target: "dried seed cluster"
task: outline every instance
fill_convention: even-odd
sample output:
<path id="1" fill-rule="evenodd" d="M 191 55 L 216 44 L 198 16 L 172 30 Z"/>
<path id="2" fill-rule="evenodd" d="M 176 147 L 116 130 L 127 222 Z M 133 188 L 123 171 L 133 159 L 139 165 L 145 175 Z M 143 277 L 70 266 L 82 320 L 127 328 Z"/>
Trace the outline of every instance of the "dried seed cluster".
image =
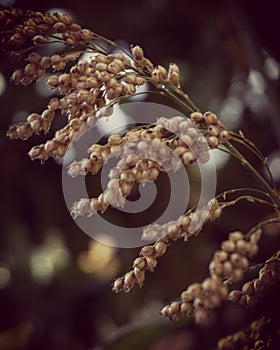
<path id="1" fill-rule="evenodd" d="M 261 232 L 258 230 L 250 236 L 249 242 L 244 239 L 244 235 L 240 232 L 233 232 L 229 234 L 229 239 L 221 243 L 221 250 L 216 252 L 209 266 L 210 273 L 210 277 L 206 278 L 202 283 L 195 283 L 190 285 L 181 295 L 181 301 L 172 303 L 164 307 L 160 313 L 171 318 L 181 318 L 189 315 L 193 315 L 196 323 L 204 323 L 208 321 L 210 310 L 220 305 L 228 296 L 228 286 L 222 281 L 226 277 L 235 280 L 240 280 L 248 266 L 248 257 L 252 258 L 256 254 L 258 250 L 256 245 L 260 237 Z"/>
<path id="2" fill-rule="evenodd" d="M 73 178 L 78 175 L 97 174 L 110 157 L 117 157 L 117 165 L 110 170 L 108 186 L 97 198 L 84 198 L 73 204 L 72 215 L 92 215 L 98 212 L 103 212 L 111 205 L 116 207 L 123 206 L 135 183 L 143 183 L 156 180 L 161 172 L 175 171 L 183 165 L 189 165 L 195 162 L 206 163 L 209 159 L 209 149 L 216 148 L 230 139 L 230 135 L 213 112 L 200 113 L 180 87 L 180 72 L 177 64 L 171 63 L 167 69 L 160 65 L 154 66 L 152 62 L 144 56 L 143 49 L 137 45 L 131 47 L 131 53 L 111 53 L 107 48 L 112 42 L 87 29 L 82 28 L 67 14 L 44 14 L 37 12 L 14 9 L 0 11 L 0 59 L 8 62 L 13 68 L 11 79 L 15 84 L 27 85 L 46 77 L 46 85 L 59 97 L 51 98 L 46 108 L 41 114 L 31 112 L 26 121 L 10 127 L 7 134 L 11 139 L 26 139 L 41 132 L 48 133 L 55 117 L 64 114 L 68 119 L 66 125 L 56 132 L 52 139 L 31 149 L 29 153 L 31 159 L 40 159 L 42 163 L 51 156 L 63 157 L 69 147 L 89 129 L 95 127 L 99 118 L 110 116 L 113 112 L 113 106 L 121 100 L 137 93 L 137 87 L 148 81 L 168 96 L 175 96 L 174 100 L 191 111 L 190 117 L 175 116 L 170 118 L 160 117 L 155 124 L 135 128 L 120 135 L 111 135 L 105 145 L 94 144 L 90 147 L 88 158 L 73 162 L 70 166 L 68 172 Z M 250 307 L 254 306 L 263 295 L 280 278 L 279 259 L 279 252 L 266 261 L 257 278 L 244 284 L 242 291 L 233 291 L 229 294 L 227 284 L 223 279 L 240 281 L 249 265 L 249 259 L 257 254 L 261 230 L 245 235 L 240 232 L 232 232 L 227 240 L 222 243 L 209 265 L 210 276 L 201 283 L 191 284 L 181 295 L 181 300 L 164 307 L 161 312 L 165 316 L 179 318 L 192 315 L 199 324 L 207 321 L 211 309 L 219 305 L 227 298 Z M 168 246 L 179 238 L 186 240 L 200 232 L 204 223 L 219 218 L 224 207 L 214 198 L 206 205 L 163 225 L 153 224 L 144 229 L 142 239 L 157 241 L 141 249 L 139 257 L 134 260 L 133 269 L 114 282 L 113 291 L 118 292 L 122 290 L 127 292 L 136 284 L 142 287 L 146 271 L 153 271 L 157 264 L 157 259 L 165 253 Z M 268 320 L 261 319 L 252 324 L 249 332 L 240 332 L 219 342 L 219 349 L 232 349 L 250 346 L 259 350 L 263 349 L 263 344 L 257 335 Z M 58 42 L 65 45 L 66 52 L 42 57 L 40 48 Z M 81 59 L 81 55 L 87 50 L 92 50 L 92 57 L 88 60 Z"/>
<path id="3" fill-rule="evenodd" d="M 157 264 L 157 259 L 165 253 L 167 248 L 173 240 L 174 241 L 180 238 L 189 239 L 194 234 L 198 234 L 202 228 L 202 224 L 209 220 L 214 220 L 220 215 L 219 204 L 216 199 L 212 199 L 205 208 L 201 209 L 193 213 L 182 215 L 176 221 L 172 221 L 163 225 L 154 224 L 147 227 L 143 233 L 143 237 L 153 240 L 157 238 L 159 239 L 152 245 L 143 247 L 140 252 L 139 257 L 134 260 L 133 265 L 133 270 L 129 271 L 122 277 L 115 280 L 113 288 L 113 291 L 118 292 L 123 291 L 128 292 L 136 283 L 141 287 L 144 281 L 145 275 L 145 271 L 147 270 L 152 272 L 155 268 Z M 189 229 L 192 223 L 201 220 L 199 228 L 194 232 L 189 232 Z"/>
<path id="4" fill-rule="evenodd" d="M 190 285 L 186 290 L 181 293 L 181 302 L 173 302 L 169 305 L 167 305 L 161 310 L 161 314 L 170 318 L 175 318 L 179 319 L 188 316 L 193 315 L 196 323 L 207 323 L 209 316 L 209 311 L 213 308 L 219 306 L 223 300 L 227 297 L 228 293 L 227 286 L 222 283 L 221 280 L 217 280 L 212 278 L 207 278 L 201 283 L 195 283 Z"/>
<path id="5" fill-rule="evenodd" d="M 237 231 L 233 232 L 229 234 L 229 239 L 221 243 L 220 250 L 216 251 L 213 259 L 209 266 L 209 271 L 211 276 L 215 278 L 230 278 L 234 281 L 238 281 L 242 278 L 244 270 L 248 269 L 249 263 L 249 258 L 253 257 L 257 254 L 258 250 L 258 242 L 260 238 L 261 234 L 261 230 L 258 230 L 250 236 L 249 240 L 246 240 L 245 236 L 241 232 Z"/>
<path id="6" fill-rule="evenodd" d="M 280 277 L 280 251 L 277 251 L 274 255 L 267 260 L 262 268 L 260 269 L 258 277 L 250 281 L 246 282 L 243 286 L 241 291 L 235 290 L 231 291 L 229 295 L 229 299 L 235 302 L 238 302 L 243 305 L 249 308 L 253 308 L 262 297 L 271 289 L 273 285 L 279 281 Z"/>
<path id="7" fill-rule="evenodd" d="M 62 41 L 65 45 L 74 46 L 78 44 L 84 44 L 93 39 L 94 35 L 90 30 L 81 28 L 78 24 L 73 23 L 73 19 L 68 14 L 50 13 L 44 15 L 43 13 L 28 10 L 27 12 L 19 9 L 14 9 L 10 10 L 1 10 L 0 19 L 1 28 L 5 28 L 2 33 L 2 39 L 1 46 L 9 53 L 17 52 L 20 57 L 21 53 L 18 49 L 21 49 L 28 47 L 32 44 L 36 46 L 39 46 L 46 43 L 49 37 Z"/>
<path id="8" fill-rule="evenodd" d="M 190 115 L 190 119 L 184 118 L 180 116 L 169 118 L 162 117 L 158 119 L 157 126 L 163 128 L 176 135 L 177 137 L 171 140 L 168 144 L 174 148 L 176 154 L 181 158 L 185 165 L 193 164 L 197 160 L 201 163 L 206 163 L 209 159 L 209 148 L 216 148 L 221 143 L 226 142 L 229 138 L 229 134 L 220 122 L 215 114 L 211 112 L 207 112 L 203 114 L 199 112 L 195 112 Z"/>
<path id="9" fill-rule="evenodd" d="M 63 156 L 75 138 L 75 132 L 79 132 L 77 138 L 84 133 L 87 127 L 94 127 L 98 118 L 112 114 L 112 107 L 121 97 L 135 95 L 137 86 L 141 85 L 148 81 L 156 84 L 168 82 L 179 88 L 179 69 L 176 64 L 170 63 L 168 71 L 161 65 L 155 67 L 144 55 L 142 48 L 137 45 L 131 48 L 133 60 L 128 55 L 121 53 L 114 54 L 102 52 L 96 44 L 100 37 L 88 29 L 83 29 L 67 14 L 44 14 L 37 12 L 14 9 L 1 11 L 0 18 L 1 27 L 6 30 L 1 31 L 1 49 L 5 55 L 11 56 L 11 61 L 18 65 L 26 61 L 23 67 L 15 69 L 12 75 L 12 80 L 17 84 L 29 84 L 42 78 L 48 71 L 57 73 L 47 77 L 46 82 L 47 86 L 58 93 L 61 97 L 51 99 L 46 110 L 40 114 L 34 113 L 29 115 L 26 122 L 11 126 L 6 134 L 13 139 L 19 138 L 26 139 L 36 133 L 42 132 L 47 133 L 56 114 L 66 114 L 68 118 L 68 123 L 63 129 L 58 131 L 53 139 L 44 144 L 34 147 L 29 153 L 32 159 L 38 158 L 43 161 L 52 156 Z M 199 134 L 186 118 L 180 117 L 171 118 L 166 125 L 176 132 L 176 124 L 180 124 L 178 132 L 183 132 L 182 137 L 165 140 L 166 144 L 174 148 L 176 152 L 186 165 L 198 160 L 205 163 L 209 158 L 207 151 L 208 145 L 213 148 L 217 146 L 220 141 L 227 140 L 229 136 L 215 115 L 209 112 L 203 115 L 197 112 L 190 116 L 196 126 L 209 127 L 204 136 Z M 53 41 L 58 41 L 69 47 L 74 47 L 78 45 L 90 45 L 94 51 L 92 59 L 88 61 L 81 59 L 76 62 L 85 50 L 77 50 L 45 57 L 33 50 L 43 45 L 51 45 Z M 80 163 L 75 162 L 69 172 L 73 174 L 89 172 L 96 173 L 101 167 L 94 162 L 84 160 Z M 132 139 L 136 137 L 162 138 L 158 130 L 163 129 L 160 124 L 156 128 L 129 133 L 120 141 L 125 143 L 125 138 Z M 16 53 L 20 56 L 15 60 Z M 160 118 L 162 124 L 165 118 Z M 177 118 L 182 118 L 180 123 Z"/>
<path id="10" fill-rule="evenodd" d="M 77 162 L 73 162 L 70 166 L 68 172 L 71 176 L 84 175 L 89 173 L 96 174 L 111 156 L 120 158 L 116 167 L 112 169 L 109 175 L 110 179 L 107 189 L 96 198 L 88 199 L 84 198 L 74 204 L 72 210 L 73 216 L 86 215 L 90 216 L 99 211 L 103 212 L 111 205 L 118 207 L 122 207 L 125 203 L 125 199 L 129 194 L 135 183 L 144 183 L 148 181 L 155 181 L 161 172 L 174 172 L 182 166 L 181 160 L 186 165 L 190 165 L 197 160 L 202 163 L 209 161 L 209 149 L 208 140 L 197 127 L 202 125 L 205 116 L 200 113 L 200 119 L 198 123 L 198 114 L 196 113 L 189 118 L 178 116 L 169 118 L 161 117 L 157 120 L 156 124 L 146 128 L 139 128 L 135 130 L 131 130 L 123 135 L 111 135 L 106 146 L 94 145 L 89 149 L 89 157 Z M 228 133 L 220 126 L 214 126 L 218 124 L 218 120 L 214 113 L 208 112 L 204 114 L 208 117 L 208 123 L 213 122 L 213 125 L 206 124 L 208 128 L 215 127 L 220 133 Z M 223 142 L 216 137 L 218 143 Z"/>
<path id="11" fill-rule="evenodd" d="M 271 322 L 271 319 L 263 317 L 252 322 L 249 327 L 239 331 L 232 335 L 230 335 L 222 339 L 218 343 L 218 350 L 234 350 L 245 349 L 260 350 L 269 349 L 271 341 L 273 336 L 271 335 L 267 336 L 265 333 Z"/>

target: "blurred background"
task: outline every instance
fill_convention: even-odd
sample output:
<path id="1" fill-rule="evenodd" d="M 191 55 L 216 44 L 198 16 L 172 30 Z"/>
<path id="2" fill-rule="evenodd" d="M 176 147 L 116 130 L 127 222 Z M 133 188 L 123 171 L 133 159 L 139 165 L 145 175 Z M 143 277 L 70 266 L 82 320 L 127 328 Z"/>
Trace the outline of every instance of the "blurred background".
<path id="1" fill-rule="evenodd" d="M 209 225 L 200 236 L 188 243 L 177 242 L 170 247 L 153 274 L 148 273 L 143 289 L 136 287 L 129 293 L 116 295 L 111 292 L 111 284 L 115 277 L 127 271 L 139 249 L 119 249 L 104 245 L 92 239 L 82 232 L 72 219 L 65 204 L 61 184 L 61 165 L 50 159 L 42 166 L 36 161 L 32 162 L 26 154 L 31 147 L 44 141 L 44 137 L 36 136 L 27 141 L 9 141 L 4 134 L 11 123 L 22 121 L 29 113 L 42 111 L 47 103 L 48 97 L 39 82 L 27 88 L 11 86 L 7 70 L 0 66 L 0 153 L 1 193 L 0 207 L 1 223 L 0 246 L 0 350 L 21 350 L 25 349 L 58 350 L 115 350 L 124 349 L 179 350 L 214 349 L 218 339 L 245 325 L 254 316 L 229 303 L 215 312 L 207 326 L 194 326 L 190 320 L 170 322 L 159 315 L 159 311 L 164 304 L 178 297 L 188 284 L 206 278 L 208 263 L 214 251 L 232 229 L 246 230 L 271 214 L 263 208 L 244 203 L 227 210 L 219 222 Z M 203 111 L 210 110 L 218 114 L 227 128 L 236 131 L 240 129 L 257 144 L 270 163 L 274 178 L 279 184 L 280 174 L 280 97 L 279 92 L 280 54 L 277 5 L 275 1 L 197 1 L 180 0 L 68 1 L 0 0 L 0 8 L 16 7 L 41 11 L 63 11 L 71 14 L 79 24 L 126 46 L 137 43 L 144 48 L 146 55 L 153 63 L 168 66 L 169 62 L 178 63 L 182 73 L 182 87 Z M 257 186 L 254 179 L 235 161 L 224 156 L 217 157 L 218 183 L 217 193 L 233 187 Z M 269 257 L 279 243 L 279 227 L 269 226 L 257 262 Z M 253 158 L 249 158 L 261 173 L 263 166 Z M 278 299 L 271 296 L 274 308 Z"/>

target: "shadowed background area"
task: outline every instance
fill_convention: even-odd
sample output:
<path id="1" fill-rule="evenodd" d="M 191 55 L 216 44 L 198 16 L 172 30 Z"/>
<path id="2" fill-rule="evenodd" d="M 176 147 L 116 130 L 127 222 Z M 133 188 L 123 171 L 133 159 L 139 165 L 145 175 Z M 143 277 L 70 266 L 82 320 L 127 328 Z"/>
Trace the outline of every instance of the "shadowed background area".
<path id="1" fill-rule="evenodd" d="M 43 165 L 29 159 L 27 153 L 32 146 L 45 140 L 45 136 L 36 136 L 27 141 L 9 141 L 4 135 L 10 123 L 22 121 L 29 113 L 42 111 L 47 103 L 48 97 L 40 82 L 25 88 L 12 86 L 9 81 L 9 67 L 0 67 L 0 126 L 1 220 L 0 255 L 0 350 L 52 350 L 127 349 L 176 350 L 213 349 L 218 339 L 242 326 L 251 317 L 240 308 L 228 305 L 214 313 L 209 326 L 195 327 L 187 320 L 171 323 L 158 315 L 163 303 L 175 299 L 189 283 L 200 281 L 207 276 L 207 267 L 214 251 L 232 229 L 247 230 L 269 214 L 264 208 L 243 203 L 225 212 L 219 222 L 207 226 L 201 235 L 187 244 L 176 242 L 170 247 L 153 274 L 148 274 L 143 289 L 136 287 L 128 294 L 113 294 L 110 289 L 113 279 L 128 270 L 134 257 L 138 254 L 138 249 L 118 249 L 103 245 L 84 234 L 73 221 L 64 202 L 61 181 L 61 165 L 51 159 Z M 255 141 L 264 155 L 268 157 L 275 180 L 280 183 L 280 102 L 279 98 L 280 50 L 277 27 L 278 15 L 274 2 L 236 1 L 183 1 L 179 0 L 101 1 L 24 1 L 0 0 L 1 9 L 11 6 L 41 11 L 67 11 L 80 24 L 127 47 L 131 44 L 139 44 L 153 63 L 168 66 L 169 62 L 178 63 L 182 73 L 182 87 L 203 111 L 210 110 L 218 114 L 227 128 L 237 131 L 241 128 L 245 135 Z M 224 155 L 217 158 L 218 179 L 217 192 L 234 187 L 251 187 L 254 180 L 238 163 Z M 270 256 L 279 242 L 277 227 L 270 227 L 256 262 Z M 262 165 L 252 157 L 255 168 L 261 171 Z M 189 201 L 195 205 L 196 193 Z M 191 186 L 196 177 L 190 174 Z"/>

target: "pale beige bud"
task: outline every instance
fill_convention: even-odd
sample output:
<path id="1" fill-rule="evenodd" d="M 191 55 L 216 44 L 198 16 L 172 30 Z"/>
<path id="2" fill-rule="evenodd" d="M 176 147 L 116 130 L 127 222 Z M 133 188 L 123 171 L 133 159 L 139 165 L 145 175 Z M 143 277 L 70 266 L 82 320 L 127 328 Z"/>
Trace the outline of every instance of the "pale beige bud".
<path id="1" fill-rule="evenodd" d="M 160 241 L 158 242 L 156 242 L 154 246 L 155 254 L 156 257 L 164 255 L 165 251 L 166 253 L 167 246 L 166 244 Z"/>
<path id="2" fill-rule="evenodd" d="M 179 85 L 179 74 L 175 72 L 169 72 L 168 77 L 168 81 L 174 85 L 177 86 Z"/>
<path id="3" fill-rule="evenodd" d="M 26 65 L 24 69 L 24 73 L 27 75 L 34 76 L 36 75 L 37 68 L 36 64 L 30 63 Z"/>
<path id="4" fill-rule="evenodd" d="M 241 240 L 243 240 L 243 236 L 242 232 L 238 231 L 233 231 L 235 232 L 231 232 L 229 235 L 229 240 L 233 242 L 237 242 Z"/>
<path id="5" fill-rule="evenodd" d="M 11 80 L 15 82 L 17 84 L 19 84 L 22 80 L 24 76 L 24 72 L 23 69 L 18 69 L 14 71 L 11 77 Z"/>
<path id="6" fill-rule="evenodd" d="M 40 146 L 36 146 L 34 147 L 30 150 L 28 154 L 29 154 L 29 155 L 32 160 L 36 158 L 41 154 L 41 150 Z"/>
<path id="7" fill-rule="evenodd" d="M 47 153 L 50 153 L 54 151 L 56 147 L 56 145 L 55 141 L 51 140 L 48 140 L 45 144 L 44 148 Z"/>
<path id="8" fill-rule="evenodd" d="M 119 279 L 115 280 L 112 290 L 117 293 L 121 291 L 123 289 L 124 285 L 124 278 L 117 278 Z"/>
<path id="9" fill-rule="evenodd" d="M 190 285 L 187 290 L 191 294 L 193 298 L 200 296 L 200 295 L 202 291 L 202 285 L 199 283 L 194 283 Z"/>
<path id="10" fill-rule="evenodd" d="M 79 118 L 75 118 L 71 120 L 70 125 L 72 129 L 76 131 L 80 129 L 80 128 L 83 123 Z"/>
<path id="11" fill-rule="evenodd" d="M 211 278 L 207 278 L 203 281 L 202 286 L 202 287 L 204 290 L 211 291 L 215 291 L 217 287 L 217 282 Z"/>
<path id="12" fill-rule="evenodd" d="M 29 54 L 27 60 L 31 63 L 32 63 L 36 64 L 40 62 L 41 58 L 40 54 L 36 52 L 33 52 Z"/>
<path id="13" fill-rule="evenodd" d="M 192 313 L 193 309 L 192 305 L 190 303 L 184 302 L 182 303 L 181 304 L 180 309 L 180 313 L 182 316 L 186 316 Z"/>
<path id="14" fill-rule="evenodd" d="M 86 89 L 82 89 L 78 91 L 77 96 L 78 102 L 85 102 L 89 99 L 90 95 L 90 94 L 89 90 Z"/>
<path id="15" fill-rule="evenodd" d="M 155 251 L 153 246 L 145 246 L 141 249 L 140 254 L 141 255 L 145 257 L 151 256 L 154 255 Z"/>
<path id="16" fill-rule="evenodd" d="M 183 302 L 188 303 L 193 301 L 194 300 L 194 296 L 188 291 L 190 290 L 186 290 L 187 291 L 183 291 L 181 294 L 181 298 Z"/>
<path id="17" fill-rule="evenodd" d="M 45 69 L 50 67 L 51 63 L 51 58 L 47 56 L 43 56 L 40 61 L 40 66 Z"/>
<path id="18" fill-rule="evenodd" d="M 131 51 L 133 56 L 136 61 L 139 61 L 143 59 L 144 58 L 144 54 L 142 49 L 139 45 L 135 45 L 137 46 L 132 47 Z"/>
<path id="19" fill-rule="evenodd" d="M 202 113 L 198 112 L 194 112 L 192 113 L 191 113 L 190 117 L 193 122 L 198 123 L 203 123 L 204 121 L 204 115 L 203 117 Z"/>
<path id="20" fill-rule="evenodd" d="M 185 152 L 182 156 L 182 159 L 185 165 L 190 165 L 194 163 L 195 162 L 195 158 L 192 152 L 190 151 Z"/>
<path id="21" fill-rule="evenodd" d="M 163 307 L 161 311 L 160 310 L 161 315 L 168 317 L 170 317 L 170 313 L 169 311 L 170 307 L 171 306 L 167 305 Z"/>
<path id="22" fill-rule="evenodd" d="M 235 251 L 235 243 L 229 240 L 225 241 L 224 240 L 221 244 L 221 249 L 226 252 L 229 253 L 231 253 Z"/>
<path id="23" fill-rule="evenodd" d="M 17 46 L 21 46 L 25 41 L 25 38 L 23 37 L 21 33 L 18 32 L 13 35 L 12 36 L 9 40 L 9 42 Z"/>
<path id="24" fill-rule="evenodd" d="M 30 124 L 32 121 L 40 120 L 41 116 L 40 115 L 36 113 L 33 113 L 29 115 L 27 119 L 27 120 Z"/>
<path id="25" fill-rule="evenodd" d="M 54 24 L 52 28 L 56 33 L 64 33 L 66 30 L 66 25 L 62 22 L 58 22 L 54 23 Z"/>
<path id="26" fill-rule="evenodd" d="M 62 14 L 60 17 L 61 20 L 66 26 L 70 26 L 73 22 L 73 20 L 71 16 L 67 14 Z"/>
<path id="27" fill-rule="evenodd" d="M 103 71 L 107 71 L 108 65 L 106 63 L 98 62 L 95 67 L 96 69 L 102 72 Z"/>
<path id="28" fill-rule="evenodd" d="M 221 131 L 219 135 L 221 142 L 225 142 L 229 140 L 230 139 L 230 135 L 228 131 L 224 130 L 222 131 Z"/>
<path id="29" fill-rule="evenodd" d="M 114 88 L 118 83 L 117 79 L 113 78 L 110 79 L 110 80 L 106 82 L 106 87 L 107 89 Z"/>
<path id="30" fill-rule="evenodd" d="M 147 268 L 150 270 L 148 271 L 152 271 L 150 272 L 154 271 L 155 268 L 157 264 L 157 259 L 153 256 L 147 256 L 146 259 Z"/>
<path id="31" fill-rule="evenodd" d="M 59 99 L 55 98 L 52 98 L 49 103 L 48 106 L 50 110 L 55 111 L 58 109 L 59 109 L 59 105 L 60 105 Z"/>
<path id="32" fill-rule="evenodd" d="M 108 137 L 108 142 L 112 145 L 119 145 L 121 141 L 121 136 L 116 134 L 117 135 L 110 135 L 109 139 Z"/>
<path id="33" fill-rule="evenodd" d="M 35 119 L 31 121 L 30 124 L 32 130 L 36 133 L 40 130 L 42 123 L 43 122 L 39 119 Z"/>
<path id="34" fill-rule="evenodd" d="M 54 88 L 58 87 L 59 83 L 59 77 L 57 75 L 54 75 L 50 76 L 48 79 L 47 77 L 46 83 L 50 89 L 54 89 Z"/>
<path id="35" fill-rule="evenodd" d="M 108 71 L 113 74 L 117 74 L 123 70 L 124 69 L 124 65 L 122 61 L 118 59 L 116 59 L 108 65 Z"/>
<path id="36" fill-rule="evenodd" d="M 134 74 L 129 74 L 127 75 L 123 78 L 124 83 L 125 82 L 131 84 L 136 84 L 137 80 L 137 76 Z"/>
<path id="37" fill-rule="evenodd" d="M 233 271 L 233 267 L 230 261 L 225 261 L 222 266 L 223 266 L 223 275 L 225 276 L 229 276 L 231 275 Z"/>
<path id="38" fill-rule="evenodd" d="M 250 282 L 246 282 L 242 287 L 242 291 L 247 294 L 250 295 L 254 294 L 255 290 L 254 289 L 254 285 L 252 281 L 248 281 Z"/>
<path id="39" fill-rule="evenodd" d="M 94 88 L 98 86 L 98 82 L 96 78 L 94 77 L 88 77 L 86 80 L 86 87 L 89 88 Z"/>
<path id="40" fill-rule="evenodd" d="M 231 276 L 234 282 L 240 281 L 242 279 L 243 275 L 243 269 L 241 268 L 234 268 L 232 272 L 232 276 Z"/>
<path id="41" fill-rule="evenodd" d="M 171 315 L 175 315 L 179 314 L 181 304 L 179 303 L 181 302 L 172 302 L 169 307 L 169 312 Z"/>
<path id="42" fill-rule="evenodd" d="M 135 282 L 135 278 L 136 279 L 133 271 L 129 271 L 131 272 L 127 272 L 124 277 L 124 285 L 125 291 L 129 291 L 133 286 Z"/>
<path id="43" fill-rule="evenodd" d="M 219 141 L 217 137 L 215 136 L 210 136 L 208 139 L 208 144 L 210 147 L 211 148 L 217 148 L 219 144 Z"/>
<path id="44" fill-rule="evenodd" d="M 205 113 L 204 114 L 204 119 L 207 125 L 208 124 L 216 124 L 218 119 L 216 115 L 217 114 L 215 114 L 211 112 L 207 112 Z"/>
<path id="45" fill-rule="evenodd" d="M 139 269 L 136 267 L 134 269 L 134 273 L 136 278 L 136 282 L 141 288 L 142 286 L 145 278 L 145 274 L 144 270 Z"/>
<path id="46" fill-rule="evenodd" d="M 139 257 L 135 259 L 133 264 L 133 268 L 137 267 L 139 269 L 145 269 L 146 265 L 146 259 L 143 257 Z"/>
<path id="47" fill-rule="evenodd" d="M 42 114 L 42 119 L 46 119 L 51 120 L 54 118 L 55 114 L 56 113 L 52 110 L 48 108 L 49 109 L 44 110 Z"/>
<path id="48" fill-rule="evenodd" d="M 214 255 L 214 259 L 218 260 L 219 262 L 223 262 L 227 260 L 228 256 L 228 253 L 224 251 L 218 250 L 220 251 L 216 251 Z"/>
<path id="49" fill-rule="evenodd" d="M 139 85 L 141 85 L 139 86 L 144 85 L 145 81 L 145 79 L 141 77 L 137 77 L 137 81 L 136 81 L 138 86 Z"/>
<path id="50" fill-rule="evenodd" d="M 80 31 L 80 35 L 81 39 L 88 41 L 92 39 L 93 37 L 93 32 L 87 29 L 83 29 Z"/>

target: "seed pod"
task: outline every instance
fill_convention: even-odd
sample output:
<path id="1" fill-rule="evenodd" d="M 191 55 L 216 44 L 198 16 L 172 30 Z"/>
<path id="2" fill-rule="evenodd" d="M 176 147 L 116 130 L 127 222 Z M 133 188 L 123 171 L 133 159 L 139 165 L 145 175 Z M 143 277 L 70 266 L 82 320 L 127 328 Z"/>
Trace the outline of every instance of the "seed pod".
<path id="1" fill-rule="evenodd" d="M 229 132 L 225 130 L 222 130 L 219 135 L 221 142 L 227 142 L 225 141 L 229 140 L 230 136 Z"/>
<path id="2" fill-rule="evenodd" d="M 185 165 L 190 165 L 194 163 L 195 162 L 195 158 L 192 152 L 190 151 L 185 152 L 182 156 L 182 159 Z"/>
<path id="3" fill-rule="evenodd" d="M 216 114 L 215 114 L 211 112 L 207 112 L 205 113 L 204 114 L 204 119 L 206 124 L 215 124 L 213 125 L 217 124 L 217 122 L 218 118 L 217 118 Z"/>
<path id="4" fill-rule="evenodd" d="M 123 289 L 124 285 L 124 278 L 119 278 L 115 280 L 112 290 L 117 293 L 121 291 Z"/>
<path id="5" fill-rule="evenodd" d="M 133 264 L 133 268 L 136 267 L 139 269 L 145 269 L 146 265 L 146 259 L 143 257 L 139 257 L 135 259 Z"/>
<path id="6" fill-rule="evenodd" d="M 42 123 L 43 122 L 39 119 L 35 119 L 31 121 L 30 123 L 31 129 L 34 131 L 32 132 L 38 133 L 41 127 Z"/>
<path id="7" fill-rule="evenodd" d="M 21 33 L 17 32 L 11 36 L 9 40 L 9 44 L 14 46 L 19 47 L 25 42 L 25 38 L 24 37 Z"/>
<path id="8" fill-rule="evenodd" d="M 19 84 L 22 80 L 24 76 L 24 72 L 23 69 L 18 69 L 14 71 L 11 77 L 11 80 L 15 82 L 17 84 Z"/>
<path id="9" fill-rule="evenodd" d="M 98 62 L 95 67 L 97 69 L 95 70 L 103 71 L 107 71 L 108 65 L 105 63 Z"/>
<path id="10" fill-rule="evenodd" d="M 80 32 L 80 37 L 82 40 L 86 40 L 87 41 L 92 39 L 93 37 L 93 32 L 87 29 L 82 29 Z"/>
<path id="11" fill-rule="evenodd" d="M 83 123 L 79 118 L 75 118 L 71 120 L 70 125 L 72 129 L 76 131 L 80 129 L 80 128 Z"/>
<path id="12" fill-rule="evenodd" d="M 124 287 L 126 292 L 128 292 L 133 286 L 135 282 L 135 278 L 136 279 L 133 271 L 129 271 L 131 272 L 127 272 L 124 277 Z"/>
<path id="13" fill-rule="evenodd" d="M 210 147 L 211 148 L 217 148 L 219 144 L 219 142 L 218 138 L 214 136 L 210 136 L 208 139 L 208 144 Z"/>
<path id="14" fill-rule="evenodd" d="M 157 259 L 153 256 L 149 256 L 147 257 L 146 258 L 146 262 L 148 270 L 152 272 L 152 270 L 153 272 L 157 264 Z"/>
<path id="15" fill-rule="evenodd" d="M 43 56 L 40 61 L 40 67 L 41 67 L 45 69 L 50 67 L 51 63 L 51 58 L 47 56 Z"/>
<path id="16" fill-rule="evenodd" d="M 42 114 L 42 119 L 47 119 L 51 121 L 54 117 L 55 113 L 54 111 L 48 108 L 49 109 L 44 110 Z"/>
<path id="17" fill-rule="evenodd" d="M 66 26 L 70 26 L 73 22 L 73 20 L 71 16 L 67 14 L 62 14 L 60 17 L 61 20 Z"/>
<path id="18" fill-rule="evenodd" d="M 55 141 L 51 140 L 49 140 L 45 143 L 44 147 L 45 151 L 49 154 L 55 150 L 56 146 L 56 145 Z"/>
<path id="19" fill-rule="evenodd" d="M 193 298 L 200 296 L 202 291 L 202 285 L 199 283 L 194 283 L 190 285 L 187 290 L 191 294 Z"/>
<path id="20" fill-rule="evenodd" d="M 32 38 L 34 39 L 32 39 L 34 44 L 37 45 L 41 45 L 46 43 L 47 41 L 47 40 L 44 36 L 40 35 L 37 35 Z"/>
<path id="21" fill-rule="evenodd" d="M 121 136 L 119 135 L 110 135 L 109 140 L 108 138 L 108 142 L 112 145 L 119 145 L 121 141 Z"/>
<path id="22" fill-rule="evenodd" d="M 40 146 L 36 146 L 34 147 L 30 150 L 28 154 L 29 154 L 30 158 L 33 160 L 38 157 L 41 153 L 41 149 Z"/>
<path id="23" fill-rule="evenodd" d="M 179 303 L 181 302 L 172 302 L 169 307 L 169 312 L 171 315 L 175 315 L 179 314 L 181 304 Z"/>
<path id="24" fill-rule="evenodd" d="M 141 249 L 140 254 L 141 255 L 145 257 L 151 256 L 154 255 L 155 251 L 154 252 L 154 247 L 152 246 L 145 246 Z"/>
<path id="25" fill-rule="evenodd" d="M 28 55 L 27 60 L 31 63 L 32 63 L 36 64 L 40 62 L 41 58 L 40 54 L 36 52 L 33 52 Z"/>
<path id="26" fill-rule="evenodd" d="M 124 82 L 134 84 L 137 82 L 137 76 L 134 74 L 130 74 L 126 75 L 123 79 Z"/>
<path id="27" fill-rule="evenodd" d="M 196 123 L 202 123 L 206 120 L 204 120 L 204 115 L 203 117 L 202 113 L 198 112 L 193 112 L 190 116 L 191 120 Z"/>
<path id="28" fill-rule="evenodd" d="M 229 235 L 229 240 L 233 242 L 237 242 L 241 240 L 243 240 L 243 236 L 242 232 L 238 231 L 233 231 L 235 232 L 231 232 Z"/>
<path id="29" fill-rule="evenodd" d="M 26 65 L 24 69 L 24 73 L 27 75 L 34 76 L 36 75 L 37 67 L 35 64 L 31 63 L 30 63 Z"/>
<path id="30" fill-rule="evenodd" d="M 54 32 L 59 33 L 64 33 L 66 30 L 66 25 L 62 22 L 56 22 L 53 26 L 52 28 Z"/>
<path id="31" fill-rule="evenodd" d="M 167 305 L 163 307 L 161 311 L 160 310 L 161 315 L 165 316 L 170 317 L 170 311 L 169 313 L 170 307 L 171 306 Z"/>
<path id="32" fill-rule="evenodd" d="M 144 58 L 144 54 L 142 49 L 139 45 L 135 45 L 137 46 L 132 47 L 131 51 L 133 56 L 136 61 L 140 61 Z"/>
<path id="33" fill-rule="evenodd" d="M 235 243 L 229 240 L 225 241 L 224 240 L 221 244 L 221 249 L 226 252 L 229 253 L 230 253 L 234 252 L 235 248 Z"/>
<path id="34" fill-rule="evenodd" d="M 161 256 L 166 252 L 167 246 L 166 244 L 160 241 L 158 242 L 156 242 L 154 246 L 155 253 L 155 257 Z"/>

